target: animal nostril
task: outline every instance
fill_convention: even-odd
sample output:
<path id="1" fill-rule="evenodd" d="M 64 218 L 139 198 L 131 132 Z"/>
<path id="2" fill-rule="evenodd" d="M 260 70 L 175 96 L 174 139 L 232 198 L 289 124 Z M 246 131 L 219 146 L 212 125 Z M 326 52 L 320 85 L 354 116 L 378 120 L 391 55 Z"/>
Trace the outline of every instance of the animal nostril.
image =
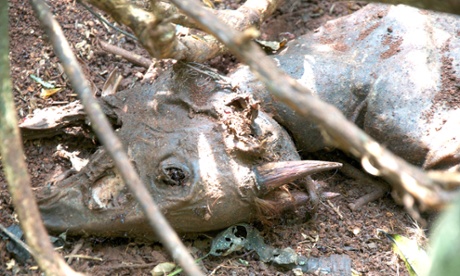
<path id="1" fill-rule="evenodd" d="M 181 169 L 175 167 L 165 168 L 165 173 L 170 181 L 168 181 L 170 185 L 183 185 L 187 177 L 186 173 Z"/>

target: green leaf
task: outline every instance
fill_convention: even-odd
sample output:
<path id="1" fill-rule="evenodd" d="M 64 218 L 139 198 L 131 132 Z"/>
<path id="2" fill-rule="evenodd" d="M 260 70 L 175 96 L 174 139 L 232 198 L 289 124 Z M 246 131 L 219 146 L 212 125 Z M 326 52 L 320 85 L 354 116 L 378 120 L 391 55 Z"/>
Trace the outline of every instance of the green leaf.
<path id="1" fill-rule="evenodd" d="M 430 264 L 430 260 L 425 250 L 418 245 L 417 241 L 413 240 L 397 234 L 389 234 L 382 230 L 378 231 L 382 233 L 392 242 L 392 246 L 393 250 L 404 262 L 408 271 L 411 276 L 418 276 L 422 275 L 428 271 Z"/>

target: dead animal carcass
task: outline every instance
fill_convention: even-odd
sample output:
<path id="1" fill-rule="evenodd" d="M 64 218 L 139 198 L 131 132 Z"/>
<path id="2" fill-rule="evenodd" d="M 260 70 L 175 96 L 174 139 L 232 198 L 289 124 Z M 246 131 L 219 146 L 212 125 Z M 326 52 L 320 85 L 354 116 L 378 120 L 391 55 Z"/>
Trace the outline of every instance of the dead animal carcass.
<path id="1" fill-rule="evenodd" d="M 230 87 L 219 85 L 216 79 L 181 64 L 177 64 L 158 79 L 154 85 L 122 92 L 103 98 L 102 102 L 107 110 L 111 110 L 121 125 L 118 134 L 142 180 L 147 186 L 152 196 L 177 232 L 195 232 L 219 229 L 241 222 L 250 220 L 264 213 L 265 209 L 282 211 L 307 202 L 308 196 L 300 192 L 283 193 L 276 188 L 307 174 L 340 167 L 340 163 L 301 161 L 290 137 L 273 119 L 259 109 L 259 104 L 253 100 L 251 95 L 232 91 Z M 71 234 L 92 234 L 108 236 L 154 237 L 137 202 L 131 195 L 105 151 L 100 149 L 80 172 L 49 188 L 42 190 L 39 195 L 39 205 L 43 220 L 48 229 L 54 232 L 67 231 Z"/>
<path id="2" fill-rule="evenodd" d="M 323 100 L 339 108 L 345 116 L 382 144 L 411 163 L 428 168 L 445 168 L 454 166 L 460 162 L 460 66 L 460 16 L 432 12 L 401 5 L 395 6 L 379 4 L 370 4 L 350 15 L 328 22 L 324 26 L 289 43 L 284 51 L 274 57 L 281 68 L 315 93 Z M 299 149 L 305 152 L 310 152 L 322 149 L 326 146 L 320 131 L 314 124 L 307 124 L 304 119 L 284 105 L 273 101 L 270 95 L 246 68 L 242 68 L 231 76 L 242 90 L 252 92 L 258 100 L 263 102 L 262 106 L 279 122 L 290 131 Z"/>
<path id="3" fill-rule="evenodd" d="M 145 87 L 122 92 L 102 100 L 112 116 L 118 118 L 122 125 L 118 133 L 142 179 L 174 228 L 180 232 L 191 232 L 213 230 L 250 220 L 263 213 L 259 206 L 278 205 L 285 209 L 307 200 L 305 193 L 292 191 L 290 195 L 282 194 L 276 187 L 293 180 L 295 175 L 339 167 L 338 163 L 284 162 L 299 160 L 297 151 L 310 152 L 324 148 L 325 144 L 319 130 L 282 104 L 276 103 L 244 67 L 231 74 L 233 85 L 229 87 L 221 86 L 214 77 L 178 65 L 174 70 L 166 71 L 152 87 Z M 290 42 L 282 53 L 275 57 L 282 68 L 316 93 L 319 97 L 341 109 L 344 114 L 380 142 L 410 162 L 427 167 L 452 167 L 458 164 L 460 123 L 459 99 L 460 61 L 460 21 L 458 17 L 433 13 L 404 6 L 369 5 L 354 14 L 330 22 L 316 31 Z M 152 234 L 139 207 L 127 190 L 112 163 L 104 152 L 100 150 L 81 172 L 40 193 L 40 208 L 45 224 L 50 230 L 113 236 L 143 236 Z M 271 115 L 292 134 L 297 148 L 283 129 L 265 111 Z"/>

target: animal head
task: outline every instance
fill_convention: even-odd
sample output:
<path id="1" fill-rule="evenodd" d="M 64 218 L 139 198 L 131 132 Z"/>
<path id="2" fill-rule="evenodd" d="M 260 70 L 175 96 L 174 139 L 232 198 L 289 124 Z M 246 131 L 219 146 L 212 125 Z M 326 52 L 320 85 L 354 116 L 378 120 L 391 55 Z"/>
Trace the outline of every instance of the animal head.
<path id="1" fill-rule="evenodd" d="M 275 121 L 262 111 L 251 95 L 242 93 L 222 80 L 213 71 L 205 71 L 182 64 L 178 64 L 161 75 L 155 84 L 121 92 L 103 99 L 104 105 L 114 111 L 121 125 L 117 132 L 142 180 L 152 196 L 174 228 L 179 232 L 199 232 L 219 229 L 255 218 L 258 213 L 258 202 L 266 196 L 276 203 L 276 188 L 310 173 L 341 166 L 337 163 L 300 161 L 294 145 L 290 137 Z M 45 224 L 50 230 L 111 236 L 151 236 L 151 231 L 137 203 L 123 182 L 112 162 L 103 150 L 99 150 L 80 172 L 49 189 L 41 191 L 39 205 Z"/>

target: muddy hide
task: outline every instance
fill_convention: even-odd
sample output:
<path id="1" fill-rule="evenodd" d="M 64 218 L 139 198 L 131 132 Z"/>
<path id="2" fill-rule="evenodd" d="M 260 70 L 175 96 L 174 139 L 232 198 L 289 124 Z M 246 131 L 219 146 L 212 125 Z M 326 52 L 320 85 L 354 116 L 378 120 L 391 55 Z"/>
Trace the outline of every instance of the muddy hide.
<path id="1" fill-rule="evenodd" d="M 273 120 L 259 109 L 259 105 L 247 94 L 242 94 L 210 75 L 201 73 L 182 64 L 176 64 L 173 68 L 162 74 L 154 85 L 121 92 L 103 99 L 104 107 L 121 125 L 117 132 L 131 160 L 150 193 L 175 230 L 179 232 L 199 232 L 223 228 L 239 222 L 249 221 L 256 216 L 257 208 L 254 201 L 263 189 L 259 180 L 264 177 L 257 168 L 264 168 L 273 162 L 300 160 L 290 136 Z M 71 177 L 42 189 L 38 194 L 40 211 L 46 227 L 52 232 L 58 233 L 66 231 L 70 234 L 88 234 L 104 236 L 121 236 L 155 238 L 139 206 L 124 184 L 113 163 L 104 150 L 100 149 L 93 156 L 86 167 Z M 270 195 L 270 191 L 265 189 L 264 193 Z"/>
<path id="2" fill-rule="evenodd" d="M 370 4 L 362 9 L 350 15 L 329 22 L 315 31 L 291 41 L 283 51 L 273 57 L 282 69 L 314 92 L 318 97 L 340 109 L 348 119 L 355 123 L 371 136 L 388 148 L 411 163 L 429 168 L 446 168 L 458 164 L 460 159 L 460 109 L 460 17 L 452 15 L 432 12 L 401 5 L 395 6 L 379 4 Z M 327 146 L 318 128 L 313 124 L 307 122 L 283 104 L 277 103 L 244 66 L 233 73 L 232 77 L 242 90 L 252 93 L 261 101 L 264 109 L 289 130 L 301 152 L 314 152 Z"/>

